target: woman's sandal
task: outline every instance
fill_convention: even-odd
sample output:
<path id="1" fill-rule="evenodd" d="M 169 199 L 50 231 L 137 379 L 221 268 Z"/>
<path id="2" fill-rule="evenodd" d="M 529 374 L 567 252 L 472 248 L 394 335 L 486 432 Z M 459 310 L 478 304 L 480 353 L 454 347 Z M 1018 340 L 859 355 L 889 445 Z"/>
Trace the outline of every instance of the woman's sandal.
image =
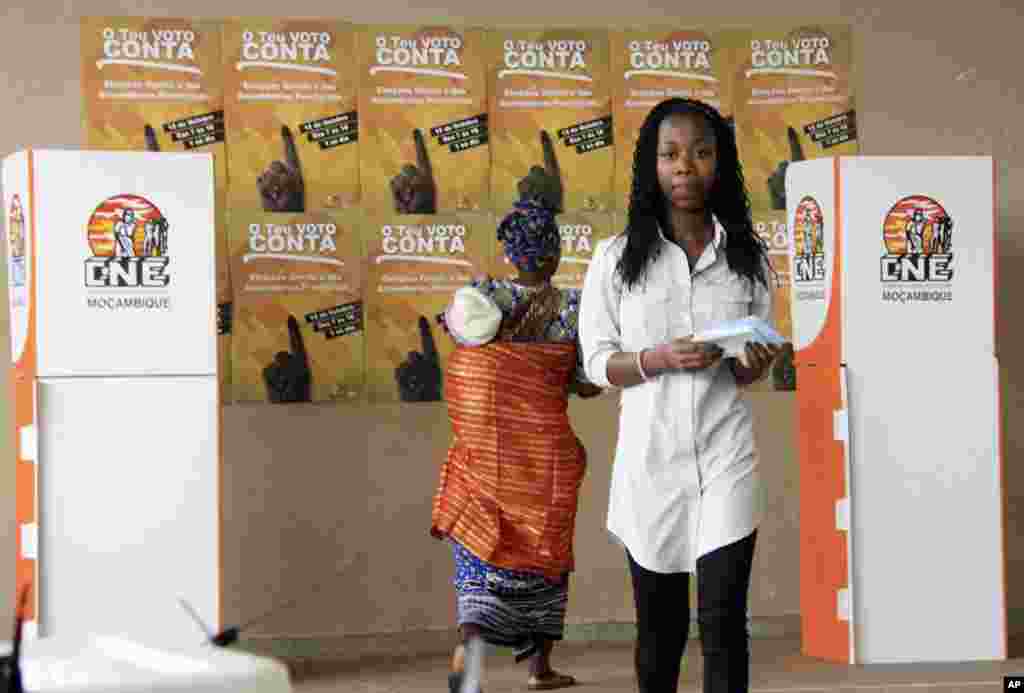
<path id="1" fill-rule="evenodd" d="M 530 676 L 527 686 L 528 690 L 535 691 L 546 691 L 569 687 L 576 684 L 575 678 L 571 676 L 552 671 L 542 676 Z"/>

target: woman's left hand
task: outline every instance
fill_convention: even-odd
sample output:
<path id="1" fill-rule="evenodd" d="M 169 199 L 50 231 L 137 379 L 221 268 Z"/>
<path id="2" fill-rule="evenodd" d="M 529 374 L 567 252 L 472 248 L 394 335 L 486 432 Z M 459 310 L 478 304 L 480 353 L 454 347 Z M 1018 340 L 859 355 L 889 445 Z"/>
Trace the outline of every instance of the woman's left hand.
<path id="1" fill-rule="evenodd" d="M 740 359 L 734 359 L 732 363 L 732 369 L 738 385 L 748 385 L 760 379 L 780 351 L 779 347 L 750 342 L 745 345 L 746 365 Z"/>

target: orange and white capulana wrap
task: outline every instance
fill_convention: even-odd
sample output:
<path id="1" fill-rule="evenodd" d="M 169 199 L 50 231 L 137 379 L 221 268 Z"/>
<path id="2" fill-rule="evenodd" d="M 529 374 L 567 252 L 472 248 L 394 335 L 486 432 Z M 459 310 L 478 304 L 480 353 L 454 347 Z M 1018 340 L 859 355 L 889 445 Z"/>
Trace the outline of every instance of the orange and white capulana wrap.
<path id="1" fill-rule="evenodd" d="M 452 537 L 481 559 L 498 567 L 537 572 L 555 580 L 574 568 L 573 542 L 578 495 L 586 469 L 586 452 L 569 424 L 567 387 L 577 362 L 574 344 L 496 342 L 482 347 L 458 347 L 450 357 L 445 388 L 454 439 L 441 470 L 439 486 L 433 504 L 431 534 L 437 538 Z"/>

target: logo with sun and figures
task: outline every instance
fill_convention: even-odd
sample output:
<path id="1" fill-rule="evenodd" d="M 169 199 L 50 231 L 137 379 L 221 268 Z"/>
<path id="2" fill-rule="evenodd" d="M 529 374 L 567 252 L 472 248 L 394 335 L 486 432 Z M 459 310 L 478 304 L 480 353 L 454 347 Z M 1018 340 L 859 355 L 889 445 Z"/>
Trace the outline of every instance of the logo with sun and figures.
<path id="1" fill-rule="evenodd" d="M 87 223 L 87 242 L 91 255 L 84 260 L 85 286 L 91 291 L 87 301 L 89 308 L 166 310 L 170 308 L 170 297 L 166 295 L 170 281 L 168 243 L 170 224 L 159 208 L 145 197 L 131 194 L 121 194 L 107 199 L 98 205 L 92 213 Z"/>
<path id="2" fill-rule="evenodd" d="M 883 222 L 883 253 L 880 260 L 880 279 L 883 284 L 882 296 L 884 301 L 897 303 L 920 302 L 948 302 L 953 300 L 952 283 L 954 276 L 953 219 L 941 203 L 930 197 L 918 194 L 901 198 L 890 208 Z"/>
<path id="3" fill-rule="evenodd" d="M 88 223 L 88 245 L 93 254 L 85 262 L 85 285 L 91 288 L 163 288 L 169 286 L 168 221 L 157 207 L 147 199 L 136 195 L 119 195 L 103 201 L 93 212 Z"/>
<path id="4" fill-rule="evenodd" d="M 24 286 L 26 279 L 26 232 L 24 212 L 19 195 L 13 195 L 8 213 L 7 222 L 8 258 L 9 266 L 9 286 L 14 287 Z"/>
<path id="5" fill-rule="evenodd" d="M 813 197 L 807 196 L 802 199 L 797 207 L 792 224 L 794 236 L 794 261 L 793 274 L 795 283 L 821 282 L 825 280 L 824 227 L 823 213 L 819 204 Z"/>

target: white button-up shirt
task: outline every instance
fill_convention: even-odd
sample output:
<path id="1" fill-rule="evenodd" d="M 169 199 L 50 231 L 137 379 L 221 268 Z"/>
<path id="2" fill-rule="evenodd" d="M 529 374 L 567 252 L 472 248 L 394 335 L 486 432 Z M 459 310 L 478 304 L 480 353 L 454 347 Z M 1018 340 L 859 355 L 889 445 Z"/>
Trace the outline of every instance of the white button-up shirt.
<path id="1" fill-rule="evenodd" d="M 728 365 L 721 361 L 708 369 L 667 373 L 621 391 L 619 433 L 612 475 L 607 527 L 642 567 L 658 573 L 695 572 L 697 558 L 749 535 L 758 525 L 763 510 L 751 413 Z M 714 241 L 708 244 L 691 272 L 685 252 L 662 235 L 661 251 L 648 267 L 646 278 L 626 290 L 615 268 L 627 241 L 624 234 L 598 243 L 585 279 L 579 318 L 579 331 L 585 370 L 593 384 L 611 388 L 606 371 L 609 358 L 616 352 L 634 352 L 693 334 L 717 322 L 754 315 L 771 322 L 772 294 L 763 284 L 743 278 L 728 267 L 725 253 L 726 233 L 716 219 Z"/>

